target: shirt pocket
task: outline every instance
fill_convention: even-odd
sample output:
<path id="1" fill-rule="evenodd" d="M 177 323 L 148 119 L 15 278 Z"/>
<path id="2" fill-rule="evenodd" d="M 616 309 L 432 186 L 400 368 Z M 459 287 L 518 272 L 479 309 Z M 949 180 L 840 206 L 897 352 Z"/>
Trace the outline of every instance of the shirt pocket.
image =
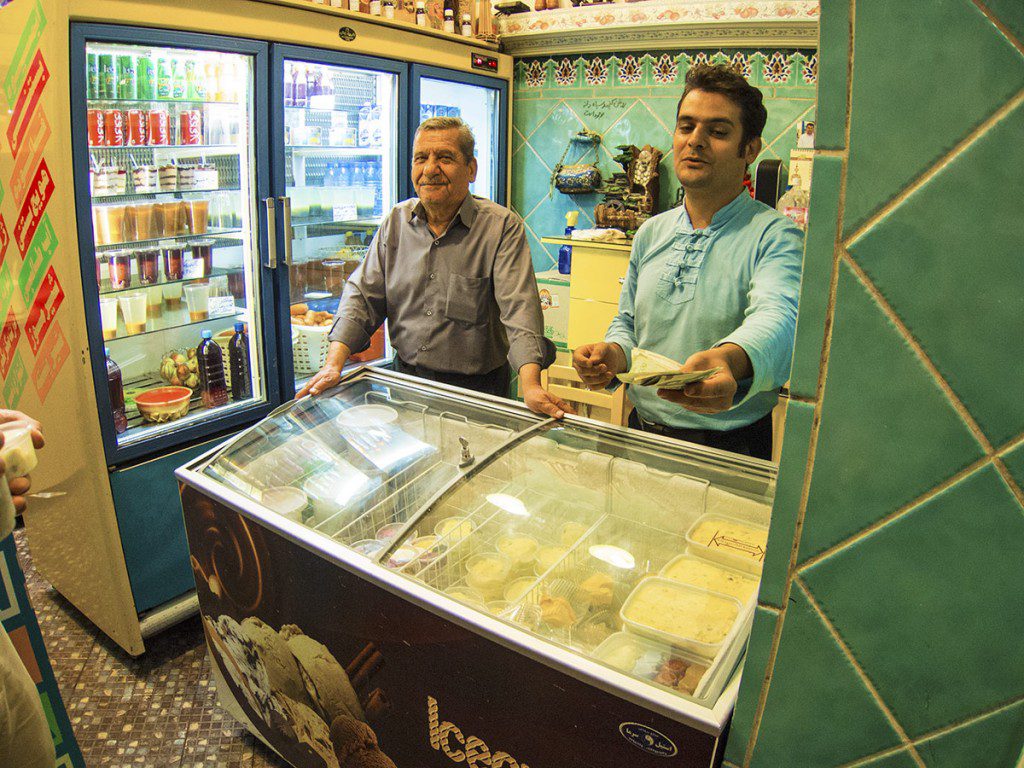
<path id="1" fill-rule="evenodd" d="M 674 305 L 680 305 L 692 300 L 695 294 L 703 256 L 703 252 L 694 252 L 690 254 L 675 254 L 669 258 L 664 267 L 657 286 L 657 296 L 662 299 Z"/>
<path id="2" fill-rule="evenodd" d="M 475 325 L 486 321 L 492 293 L 491 286 L 491 277 L 471 277 L 453 274 L 449 278 L 447 299 L 445 309 L 445 314 L 449 319 L 466 324 Z"/>

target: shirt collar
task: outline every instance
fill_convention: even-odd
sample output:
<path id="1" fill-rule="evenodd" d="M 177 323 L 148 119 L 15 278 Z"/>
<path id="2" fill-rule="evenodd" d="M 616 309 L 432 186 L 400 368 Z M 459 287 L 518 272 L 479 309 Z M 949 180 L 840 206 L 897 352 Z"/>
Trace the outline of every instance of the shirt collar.
<path id="1" fill-rule="evenodd" d="M 457 211 L 453 220 L 458 219 L 468 228 L 471 228 L 478 213 L 479 206 L 474 196 L 470 192 L 465 198 Z M 417 201 L 410 215 L 410 223 L 414 218 L 419 219 L 425 223 L 427 220 L 426 211 L 421 201 L 417 199 Z"/>
<path id="2" fill-rule="evenodd" d="M 730 220 L 751 200 L 750 195 L 746 188 L 742 188 L 737 196 L 713 215 L 711 223 L 705 228 L 704 232 L 711 232 L 720 229 Z M 684 203 L 680 207 L 681 211 L 677 227 L 680 233 L 689 234 L 698 231 L 693 226 Z"/>

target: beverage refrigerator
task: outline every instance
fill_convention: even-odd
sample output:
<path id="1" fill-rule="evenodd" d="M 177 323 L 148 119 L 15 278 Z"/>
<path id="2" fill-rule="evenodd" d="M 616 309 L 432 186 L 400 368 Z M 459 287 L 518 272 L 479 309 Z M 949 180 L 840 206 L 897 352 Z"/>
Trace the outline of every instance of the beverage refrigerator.
<path id="1" fill-rule="evenodd" d="M 430 63 L 430 78 L 458 89 L 471 81 L 497 95 L 471 117 L 487 137 L 477 145 L 490 170 L 479 193 L 505 200 L 510 60 L 485 44 L 328 8 L 290 2 L 171 3 L 81 0 L 68 3 L 40 3 L 50 23 L 62 13 L 69 23 L 51 32 L 52 62 L 66 62 L 68 77 L 52 79 L 49 88 L 63 87 L 70 114 L 54 120 L 71 137 L 50 163 L 58 182 L 72 188 L 66 221 L 50 216 L 67 258 L 56 260 L 64 290 L 81 302 L 70 345 L 82 350 L 76 367 L 86 381 L 84 403 L 51 400 L 36 414 L 45 424 L 82 424 L 66 437 L 75 465 L 53 476 L 36 477 L 39 513 L 27 517 L 28 537 L 39 570 L 71 603 L 131 654 L 143 652 L 145 637 L 194 612 L 198 604 L 173 469 L 286 402 L 323 362 L 331 319 L 346 281 L 362 260 L 383 217 L 395 203 L 412 194 L 408 168 L 423 65 Z M 390 353 L 383 329 L 353 363 L 387 363 Z M 110 485 L 84 499 L 71 492 L 73 477 L 103 475 Z M 228 352 L 238 322 L 248 345 L 243 359 Z M 469 71 L 482 56 L 498 62 L 497 71 L 484 75 Z"/>

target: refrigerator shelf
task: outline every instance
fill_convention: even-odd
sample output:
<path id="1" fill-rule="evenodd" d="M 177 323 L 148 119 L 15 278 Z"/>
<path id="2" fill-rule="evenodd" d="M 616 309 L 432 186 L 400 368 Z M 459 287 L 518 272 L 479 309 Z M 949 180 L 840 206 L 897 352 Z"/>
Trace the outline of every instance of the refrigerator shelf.
<path id="1" fill-rule="evenodd" d="M 328 152 L 333 155 L 354 156 L 367 156 L 380 157 L 384 156 L 385 150 L 380 147 L 358 147 L 335 145 L 285 145 L 285 149 L 300 154 L 320 153 Z"/>
<path id="2" fill-rule="evenodd" d="M 242 238 L 230 236 L 243 234 L 245 230 L 237 228 L 230 229 L 212 229 L 205 233 L 167 236 L 145 240 L 96 245 L 95 249 L 97 253 L 105 253 L 109 251 L 145 245 L 153 245 L 157 246 L 165 242 L 171 242 L 190 241 L 200 239 L 213 239 L 238 241 Z"/>
<path id="3" fill-rule="evenodd" d="M 237 192 L 241 191 L 239 186 L 231 187 L 203 188 L 190 189 L 164 190 L 156 192 L 136 192 L 108 195 L 95 195 L 91 196 L 91 201 L 120 202 L 132 200 L 149 200 L 155 198 L 167 198 L 171 196 L 192 193 L 206 193 Z"/>
<path id="4" fill-rule="evenodd" d="M 175 99 L 121 99 L 99 98 L 89 98 L 85 101 L 90 108 L 106 105 L 141 105 L 149 107 L 171 105 L 204 105 L 208 104 L 230 106 L 239 106 L 238 102 L 234 100 Z"/>
<path id="5" fill-rule="evenodd" d="M 332 218 L 322 217 L 312 217 L 301 219 L 292 219 L 292 228 L 299 228 L 335 224 L 342 225 L 346 227 L 370 227 L 375 228 L 380 225 L 381 219 L 377 218 L 355 219 L 348 220 L 344 219 L 338 220 Z"/>
<path id="6" fill-rule="evenodd" d="M 155 283 L 144 285 L 136 283 L 121 289 L 112 288 L 109 279 L 104 278 L 99 285 L 100 296 L 116 295 L 121 293 L 156 288 L 167 285 L 171 285 L 179 283 L 186 283 L 209 280 L 211 278 L 244 273 L 244 268 L 240 266 L 236 268 L 213 268 L 210 275 L 199 277 L 191 277 L 178 280 L 169 280 L 163 279 Z"/>
<path id="7" fill-rule="evenodd" d="M 88 147 L 91 153 L 100 150 L 126 150 L 131 151 L 146 150 L 150 151 L 165 150 L 169 151 L 186 150 L 194 152 L 206 152 L 210 150 L 227 149 L 239 151 L 239 143 L 226 143 L 224 144 L 199 144 L 151 145 L 147 144 L 133 145 L 92 145 Z"/>
<path id="8" fill-rule="evenodd" d="M 230 327 L 236 319 L 248 317 L 248 310 L 244 307 L 237 307 L 234 312 L 210 316 L 201 320 L 191 321 L 187 310 L 169 311 L 165 309 L 161 317 L 147 321 L 147 329 L 139 333 L 127 334 L 122 317 L 118 317 L 118 335 L 109 339 L 104 339 L 104 345 L 108 346 L 131 339 L 138 339 L 169 331 L 193 327 L 206 327 L 226 321 L 225 327 Z M 167 321 L 169 315 L 174 317 L 178 322 Z M 159 327 L 150 328 L 149 324 L 159 324 Z"/>

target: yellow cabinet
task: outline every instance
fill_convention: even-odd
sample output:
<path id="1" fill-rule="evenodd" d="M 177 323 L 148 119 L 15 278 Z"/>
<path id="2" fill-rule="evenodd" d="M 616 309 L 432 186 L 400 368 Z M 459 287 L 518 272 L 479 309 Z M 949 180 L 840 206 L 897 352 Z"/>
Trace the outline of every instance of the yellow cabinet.
<path id="1" fill-rule="evenodd" d="M 603 340 L 605 334 L 611 321 L 617 313 L 619 296 L 627 270 L 631 246 L 627 244 L 611 243 L 599 243 L 559 238 L 543 238 L 543 242 L 559 245 L 569 244 L 573 247 L 568 326 L 568 345 L 570 349 L 580 345 Z"/>

